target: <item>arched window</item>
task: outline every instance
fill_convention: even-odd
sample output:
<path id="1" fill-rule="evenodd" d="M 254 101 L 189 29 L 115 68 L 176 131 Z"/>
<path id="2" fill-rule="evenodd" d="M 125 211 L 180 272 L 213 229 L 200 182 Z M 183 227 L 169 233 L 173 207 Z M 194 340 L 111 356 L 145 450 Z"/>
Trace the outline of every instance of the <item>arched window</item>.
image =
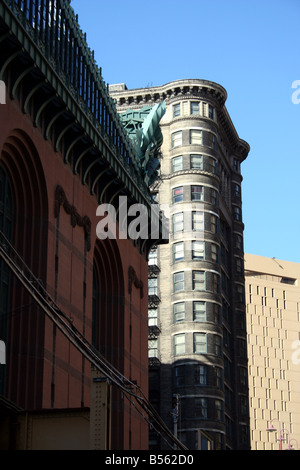
<path id="1" fill-rule="evenodd" d="M 0 168 L 0 219 L 1 243 L 2 241 L 2 233 L 10 242 L 12 235 L 13 204 L 13 202 L 11 187 L 8 177 L 1 165 Z M 10 272 L 8 267 L 4 261 L 0 257 L 0 338 L 6 345 L 7 337 L 8 312 L 9 304 Z M 4 368 L 0 370 L 0 394 L 4 394 Z"/>
<path id="2" fill-rule="evenodd" d="M 12 225 L 13 204 L 11 186 L 8 178 L 6 173 L 0 165 L 0 229 L 9 240 L 11 239 Z"/>
<path id="3" fill-rule="evenodd" d="M 99 300 L 98 296 L 99 294 L 98 289 L 99 283 L 97 271 L 94 265 L 93 272 L 93 281 L 92 302 L 92 342 L 93 346 L 97 348 L 98 347 L 97 336 L 97 326 L 98 322 L 97 321 L 99 306 Z"/>

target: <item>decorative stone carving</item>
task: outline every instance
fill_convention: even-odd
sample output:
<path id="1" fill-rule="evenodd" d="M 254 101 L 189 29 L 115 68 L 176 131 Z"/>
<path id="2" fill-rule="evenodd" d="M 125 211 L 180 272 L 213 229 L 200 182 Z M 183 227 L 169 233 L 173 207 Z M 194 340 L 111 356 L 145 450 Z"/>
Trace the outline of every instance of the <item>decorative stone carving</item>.
<path id="1" fill-rule="evenodd" d="M 138 289 L 140 289 L 140 298 L 142 299 L 144 294 L 143 289 L 143 282 L 140 280 L 139 280 L 133 267 L 131 265 L 128 269 L 128 290 L 130 295 L 132 291 L 132 284 Z"/>
<path id="2" fill-rule="evenodd" d="M 59 215 L 60 207 L 62 205 L 66 213 L 70 215 L 71 224 L 73 228 L 77 225 L 83 227 L 85 236 L 87 243 L 87 251 L 90 251 L 91 247 L 91 243 L 90 239 L 91 233 L 91 222 L 89 217 L 85 216 L 81 217 L 78 213 L 75 207 L 69 203 L 67 199 L 64 191 L 62 187 L 58 185 L 55 190 L 55 198 L 54 215 L 56 219 Z"/>

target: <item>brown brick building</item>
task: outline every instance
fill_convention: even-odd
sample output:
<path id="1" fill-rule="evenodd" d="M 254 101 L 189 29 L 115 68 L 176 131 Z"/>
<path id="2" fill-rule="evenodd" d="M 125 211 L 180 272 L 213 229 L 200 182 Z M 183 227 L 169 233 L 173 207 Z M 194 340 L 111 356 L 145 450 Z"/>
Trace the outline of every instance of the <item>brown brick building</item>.
<path id="1" fill-rule="evenodd" d="M 148 384 L 147 334 L 147 266 L 148 242 L 112 239 L 101 240 L 96 236 L 97 206 L 108 202 L 117 208 L 119 195 L 127 196 L 128 204 L 140 203 L 150 208 L 152 200 L 147 186 L 142 178 L 133 152 L 108 93 L 100 71 L 96 66 L 68 1 L 55 1 L 41 2 L 0 2 L 0 77 L 6 88 L 6 104 L 0 105 L 0 215 L 1 247 L 15 260 L 18 255 L 5 245 L 6 239 L 26 265 L 26 273 L 31 272 L 59 308 L 69 328 L 74 327 L 108 362 L 120 374 L 134 384 L 147 396 Z M 44 416 L 73 412 L 82 419 L 89 415 L 91 395 L 91 364 L 49 317 L 0 257 L 1 302 L 0 307 L 0 338 L 6 343 L 6 364 L 0 366 L 1 427 L 11 419 L 11 436 L 2 431 L 1 447 L 39 448 L 45 435 L 38 439 L 37 429 L 30 429 L 37 439 L 34 443 L 26 429 L 18 433 L 13 424 L 27 412 Z M 107 445 L 114 449 L 144 449 L 148 447 L 148 424 L 119 388 L 112 385 Z M 66 446 L 86 446 L 90 438 L 86 435 L 68 442 Z M 57 431 L 48 426 L 48 447 Z"/>

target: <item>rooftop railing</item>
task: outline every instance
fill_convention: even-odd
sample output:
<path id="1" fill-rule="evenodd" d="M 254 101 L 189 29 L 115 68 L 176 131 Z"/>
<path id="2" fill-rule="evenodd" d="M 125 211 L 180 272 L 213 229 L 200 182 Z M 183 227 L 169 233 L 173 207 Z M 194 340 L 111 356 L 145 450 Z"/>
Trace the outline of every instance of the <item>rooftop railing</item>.
<path id="1" fill-rule="evenodd" d="M 3 0 L 9 7 L 29 34 L 60 78 L 67 86 L 69 91 L 77 101 L 79 106 L 86 112 L 87 116 L 113 148 L 118 158 L 133 170 L 138 181 L 142 182 L 140 165 L 126 131 L 121 123 L 113 100 L 109 95 L 108 87 L 102 77 L 102 69 L 95 63 L 94 52 L 88 46 L 85 33 L 79 27 L 78 18 L 70 4 L 70 0 Z"/>

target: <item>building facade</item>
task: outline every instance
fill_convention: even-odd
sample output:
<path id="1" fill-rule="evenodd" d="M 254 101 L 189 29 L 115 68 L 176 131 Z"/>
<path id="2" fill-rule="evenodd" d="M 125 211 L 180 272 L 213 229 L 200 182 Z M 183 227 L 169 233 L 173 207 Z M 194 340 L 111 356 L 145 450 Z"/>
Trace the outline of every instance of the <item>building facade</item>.
<path id="1" fill-rule="evenodd" d="M 150 220 L 152 197 L 101 73 L 78 25 L 78 20 L 68 0 L 5 0 L 0 3 L 0 79 L 6 90 L 0 106 L 0 337 L 6 353 L 0 364 L 0 396 L 1 448 L 34 448 L 33 443 L 22 440 L 18 434 L 17 417 L 35 412 L 33 423 L 39 423 L 36 413 L 42 413 L 41 420 L 53 415 L 77 416 L 86 433 L 86 421 L 91 406 L 92 364 L 100 369 L 112 385 L 106 395 L 108 414 L 107 429 L 97 419 L 96 408 L 101 411 L 102 402 L 92 401 L 95 442 L 99 432 L 106 435 L 106 449 L 148 449 L 148 424 L 132 401 L 126 399 L 126 389 L 132 395 L 135 387 L 148 397 L 147 316 L 147 254 L 150 249 L 147 240 L 101 238 L 95 232 L 100 219 L 97 215 L 99 205 L 108 203 L 117 209 L 120 195 L 127 199 L 128 206 L 137 203 L 147 208 Z M 57 431 L 51 425 L 42 427 L 50 434 L 41 436 L 41 427 L 36 427 L 34 433 L 26 429 L 22 435 L 39 437 L 49 445 L 57 439 Z M 89 435 L 64 445 L 88 445 Z"/>
<path id="2" fill-rule="evenodd" d="M 152 185 L 153 194 L 169 218 L 170 228 L 170 244 L 159 246 L 149 254 L 149 366 L 150 398 L 167 424 L 189 449 L 249 449 L 249 421 L 247 367 L 247 348 L 244 275 L 243 229 L 241 187 L 242 181 L 241 166 L 249 152 L 249 145 L 239 138 L 225 106 L 227 92 L 216 83 L 196 79 L 175 81 L 162 86 L 128 90 L 124 84 L 110 86 L 110 91 L 119 113 L 124 115 L 164 101 L 166 105 L 166 112 L 160 123 L 163 139 L 161 152 L 159 181 Z M 164 444 L 151 434 L 150 448 L 163 448 Z"/>
<path id="3" fill-rule="evenodd" d="M 281 447 L 286 450 L 291 446 L 296 450 L 300 441 L 300 286 L 300 264 L 255 255 L 245 254 L 245 268 L 249 369 L 250 422 L 251 432 L 251 450 L 277 450 Z M 272 426 L 277 429 L 276 434 L 266 431 Z M 278 441 L 281 427 L 283 442 Z"/>

